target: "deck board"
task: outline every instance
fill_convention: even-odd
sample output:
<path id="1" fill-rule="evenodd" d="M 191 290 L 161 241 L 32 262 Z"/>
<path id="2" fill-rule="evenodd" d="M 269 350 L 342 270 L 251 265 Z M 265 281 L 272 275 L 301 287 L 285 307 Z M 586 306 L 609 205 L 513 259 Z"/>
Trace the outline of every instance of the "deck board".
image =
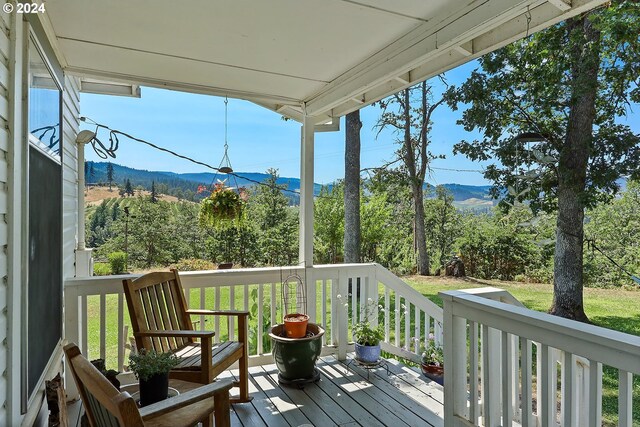
<path id="1" fill-rule="evenodd" d="M 250 394 L 255 397 L 252 403 L 232 405 L 243 427 L 258 425 L 279 426 L 316 426 L 320 427 L 336 425 L 342 427 L 371 426 L 388 426 L 399 427 L 416 425 L 439 427 L 443 426 L 442 387 L 429 381 L 417 372 L 396 361 L 389 361 L 389 377 L 383 369 L 371 371 L 368 380 L 366 371 L 352 364 L 347 366 L 348 361 L 339 361 L 332 356 L 320 358 L 317 365 L 322 377 L 318 383 L 306 385 L 303 389 L 281 386 L 277 383 L 277 371 L 273 364 L 250 368 Z M 237 378 L 237 369 L 231 372 Z"/>

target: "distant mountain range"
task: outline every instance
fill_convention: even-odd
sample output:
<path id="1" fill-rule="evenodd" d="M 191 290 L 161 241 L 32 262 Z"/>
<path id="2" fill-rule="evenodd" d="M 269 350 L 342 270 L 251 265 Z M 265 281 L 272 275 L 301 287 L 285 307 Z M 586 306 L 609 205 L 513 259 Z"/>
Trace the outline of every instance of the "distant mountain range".
<path id="1" fill-rule="evenodd" d="M 121 184 L 128 179 L 134 187 L 141 186 L 149 190 L 153 181 L 156 185 L 163 184 L 172 189 L 178 188 L 184 191 L 196 191 L 198 185 L 211 185 L 216 177 L 214 173 L 205 172 L 199 173 L 178 173 L 163 171 L 152 171 L 135 169 L 112 163 L 114 171 L 114 184 Z M 455 184 L 442 184 L 453 196 L 455 204 L 460 208 L 489 208 L 494 204 L 489 195 L 490 186 L 478 186 Z M 257 185 L 255 181 L 262 182 L 269 176 L 265 173 L 247 172 L 237 172 L 237 177 L 229 177 L 228 185 L 235 186 L 244 187 L 251 187 Z M 107 181 L 107 162 L 87 162 L 86 179 L 88 183 L 103 183 Z M 300 178 L 278 177 L 277 184 L 285 185 L 288 190 L 298 192 L 300 187 Z M 318 195 L 323 185 L 314 183 L 314 194 Z M 297 202 L 295 195 L 289 192 L 286 194 Z M 429 191 L 433 186 L 425 183 L 425 190 Z M 216 179 L 222 179 L 225 175 L 218 175 Z M 93 175 L 90 174 L 93 168 Z"/>

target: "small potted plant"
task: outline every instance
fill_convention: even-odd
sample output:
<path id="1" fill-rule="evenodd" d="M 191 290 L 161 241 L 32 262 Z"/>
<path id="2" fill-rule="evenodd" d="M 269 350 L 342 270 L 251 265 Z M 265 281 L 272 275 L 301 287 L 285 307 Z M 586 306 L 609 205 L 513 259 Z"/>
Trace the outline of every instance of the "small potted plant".
<path id="1" fill-rule="evenodd" d="M 375 363 L 379 361 L 381 352 L 380 342 L 384 337 L 384 333 L 381 325 L 374 327 L 367 321 L 361 321 L 354 326 L 353 333 L 355 341 L 355 356 L 358 361 L 365 363 Z"/>
<path id="2" fill-rule="evenodd" d="M 436 343 L 434 335 L 430 333 L 428 339 L 428 345 L 422 348 L 421 361 L 421 368 L 424 375 L 442 385 L 443 384 L 444 368 L 444 356 L 442 347 Z"/>
<path id="3" fill-rule="evenodd" d="M 130 355 L 130 369 L 139 380 L 140 400 L 140 406 L 146 406 L 168 398 L 168 379 L 169 371 L 179 363 L 179 359 L 173 353 L 157 353 L 155 350 L 149 351 L 142 349 L 139 353 Z"/>
<path id="4" fill-rule="evenodd" d="M 361 310 L 362 312 L 360 318 L 365 320 L 356 323 L 353 329 L 353 335 L 355 342 L 355 356 L 357 361 L 364 363 L 377 363 L 380 359 L 381 350 L 380 346 L 380 342 L 384 337 L 382 325 L 372 326 L 369 319 L 375 315 L 373 310 L 377 307 L 377 302 L 370 298 L 368 298 L 367 303 L 362 306 Z M 337 298 L 340 299 L 340 294 Z M 345 307 L 348 305 L 345 302 Z"/>

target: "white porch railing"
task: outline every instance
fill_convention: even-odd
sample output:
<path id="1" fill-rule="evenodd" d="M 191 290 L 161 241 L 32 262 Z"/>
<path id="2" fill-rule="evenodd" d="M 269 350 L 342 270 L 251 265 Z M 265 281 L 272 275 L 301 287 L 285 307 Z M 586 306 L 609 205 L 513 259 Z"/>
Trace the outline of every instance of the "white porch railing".
<path id="1" fill-rule="evenodd" d="M 361 308 L 369 298 L 376 299 L 384 310 L 378 311 L 378 305 L 374 304 L 375 310 L 370 319 L 373 323 L 383 322 L 385 334 L 383 350 L 393 354 L 415 360 L 419 342 L 426 342 L 429 333 L 434 333 L 437 341 L 441 341 L 442 310 L 379 264 L 318 265 L 305 270 L 301 267 L 286 267 L 186 272 L 180 274 L 190 308 L 238 309 L 250 310 L 250 365 L 272 363 L 269 334 L 271 326 L 282 321 L 281 283 L 289 274 L 298 273 L 307 283 L 307 310 L 310 320 L 323 326 L 327 332 L 323 350 L 325 354 L 336 353 L 340 359 L 354 346 L 351 333 L 353 325 L 363 316 Z M 106 358 L 108 366 L 121 370 L 126 363 L 125 346 L 128 341 L 124 330 L 130 323 L 122 288 L 122 280 L 136 275 L 121 275 L 70 279 L 65 282 L 65 336 L 67 340 L 77 342 L 82 352 L 92 358 Z M 237 334 L 235 324 L 194 317 L 200 328 L 216 331 L 216 339 L 225 339 Z M 354 291 L 349 292 L 349 283 Z"/>
<path id="2" fill-rule="evenodd" d="M 604 364 L 619 370 L 618 402 L 619 426 L 632 427 L 632 401 L 633 375 L 640 375 L 640 337 L 585 324 L 530 310 L 516 305 L 515 299 L 505 300 L 505 292 L 493 288 L 480 290 L 478 295 L 468 291 L 454 291 L 441 293 L 444 302 L 445 406 L 445 427 L 483 425 L 488 427 L 519 425 L 526 427 L 540 426 L 545 427 L 560 425 L 568 427 L 601 426 L 602 398 L 602 369 Z M 534 380 L 536 385 L 535 398 L 537 405 L 534 414 Z"/>

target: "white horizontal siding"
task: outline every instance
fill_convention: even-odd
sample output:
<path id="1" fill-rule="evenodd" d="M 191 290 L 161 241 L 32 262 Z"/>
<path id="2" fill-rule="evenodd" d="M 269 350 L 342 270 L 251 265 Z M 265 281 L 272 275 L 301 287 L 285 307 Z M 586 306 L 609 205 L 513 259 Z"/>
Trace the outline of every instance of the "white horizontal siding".
<path id="1" fill-rule="evenodd" d="M 7 367 L 8 349 L 7 345 L 8 327 L 7 307 L 8 273 L 7 251 L 8 247 L 8 225 L 7 221 L 8 203 L 8 176 L 7 153 L 9 149 L 9 134 L 6 129 L 8 122 L 8 89 L 10 82 L 10 76 L 8 67 L 10 55 L 10 46 L 8 34 L 10 20 L 6 13 L 0 12 L 0 19 L 0 424 L 7 420 L 7 400 L 8 388 Z"/>
<path id="2" fill-rule="evenodd" d="M 77 245 L 78 203 L 78 182 L 77 147 L 75 139 L 79 129 L 79 95 L 77 78 L 66 76 L 65 81 L 65 91 L 63 95 L 63 126 L 62 163 L 63 185 L 62 191 L 63 201 L 63 228 L 62 232 L 63 246 L 63 274 L 66 279 L 75 276 L 75 249 Z"/>

